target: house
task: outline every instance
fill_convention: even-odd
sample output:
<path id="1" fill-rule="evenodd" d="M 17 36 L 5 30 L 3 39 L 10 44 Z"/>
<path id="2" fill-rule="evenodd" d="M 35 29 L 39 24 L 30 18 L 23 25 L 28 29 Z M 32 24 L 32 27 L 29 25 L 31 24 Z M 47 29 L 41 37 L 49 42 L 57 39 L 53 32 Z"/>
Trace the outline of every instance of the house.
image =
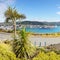
<path id="1" fill-rule="evenodd" d="M 13 30 L 13 24 L 11 23 L 6 23 L 2 22 L 1 24 L 0 22 L 0 29 L 5 30 Z"/>

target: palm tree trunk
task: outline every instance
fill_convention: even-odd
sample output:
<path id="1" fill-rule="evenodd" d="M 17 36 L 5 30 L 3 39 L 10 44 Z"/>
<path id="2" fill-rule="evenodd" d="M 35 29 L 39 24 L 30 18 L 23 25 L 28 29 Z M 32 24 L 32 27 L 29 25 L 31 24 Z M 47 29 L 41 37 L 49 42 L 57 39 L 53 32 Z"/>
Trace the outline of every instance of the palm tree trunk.
<path id="1" fill-rule="evenodd" d="M 14 41 L 16 38 L 16 20 L 14 20 Z"/>

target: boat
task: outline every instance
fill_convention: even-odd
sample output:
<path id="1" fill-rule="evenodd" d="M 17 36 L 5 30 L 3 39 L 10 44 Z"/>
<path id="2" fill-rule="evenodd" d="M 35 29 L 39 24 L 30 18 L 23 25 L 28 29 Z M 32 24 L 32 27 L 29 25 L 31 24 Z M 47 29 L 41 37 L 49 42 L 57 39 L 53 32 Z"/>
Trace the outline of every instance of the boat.
<path id="1" fill-rule="evenodd" d="M 56 26 L 44 26 L 41 28 L 54 28 L 58 26 Z"/>

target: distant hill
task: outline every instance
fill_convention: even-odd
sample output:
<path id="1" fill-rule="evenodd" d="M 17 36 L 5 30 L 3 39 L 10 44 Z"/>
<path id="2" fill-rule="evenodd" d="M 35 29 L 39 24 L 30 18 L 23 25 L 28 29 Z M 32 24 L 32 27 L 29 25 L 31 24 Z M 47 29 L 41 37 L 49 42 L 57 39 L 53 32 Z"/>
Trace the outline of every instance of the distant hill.
<path id="1" fill-rule="evenodd" d="M 30 25 L 55 25 L 60 26 L 60 22 L 44 22 L 32 21 L 23 21 L 21 22 L 15 22 L 18 24 Z M 3 26 L 8 25 L 13 25 L 13 23 L 9 22 L 11 23 L 7 23 L 3 22 L 1 23 L 0 24 L 1 25 L 5 25 Z"/>
<path id="2" fill-rule="evenodd" d="M 55 25 L 60 26 L 60 22 L 44 22 L 32 21 L 22 21 L 21 24 L 23 24 L 28 25 L 26 24 L 33 25 Z M 20 22 L 17 22 L 18 25 Z"/>

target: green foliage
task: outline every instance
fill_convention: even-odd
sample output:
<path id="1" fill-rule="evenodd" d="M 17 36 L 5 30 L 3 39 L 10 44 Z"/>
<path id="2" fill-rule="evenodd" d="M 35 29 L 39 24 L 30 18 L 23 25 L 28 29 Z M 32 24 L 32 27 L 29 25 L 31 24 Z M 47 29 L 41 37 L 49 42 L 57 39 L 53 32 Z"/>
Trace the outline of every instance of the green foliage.
<path id="1" fill-rule="evenodd" d="M 19 39 L 15 40 L 14 40 L 13 44 L 14 42 L 13 47 L 13 49 L 17 57 L 21 58 L 23 60 L 24 60 L 23 58 L 25 58 L 25 59 L 26 60 L 30 58 L 30 56 L 32 56 L 36 49 L 35 48 L 28 39 L 25 29 L 24 29 L 22 30 L 18 33 L 18 35 Z"/>
<path id="2" fill-rule="evenodd" d="M 13 20 L 11 21 L 16 20 L 20 18 L 22 19 L 26 18 L 23 14 L 19 14 L 15 8 L 8 7 L 8 8 L 5 12 L 5 14 L 4 14 L 6 18 L 6 22 L 8 22 L 9 20 Z"/>
<path id="3" fill-rule="evenodd" d="M 60 50 L 57 51 L 57 50 L 54 51 L 58 54 L 60 54 Z"/>
<path id="4" fill-rule="evenodd" d="M 3 43 L 7 44 L 11 44 L 11 41 L 9 40 L 4 40 Z"/>
<path id="5" fill-rule="evenodd" d="M 9 44 L 0 43 L 0 60 L 30 60 L 27 58 L 33 54 L 34 54 L 35 48 L 33 46 L 31 46 L 31 43 L 29 43 L 29 45 L 25 45 L 25 43 L 27 43 L 27 41 L 21 41 L 24 42 L 24 44 L 22 45 L 20 43 L 21 40 L 15 40 L 15 42 L 14 43 L 17 45 L 14 45 L 16 47 L 14 49 L 15 50 L 15 53 L 18 53 L 16 54 L 18 58 L 16 58 L 15 54 L 13 53 L 13 51 L 12 51 L 12 46 L 10 46 Z M 54 51 L 50 51 L 45 53 L 45 51 L 43 47 L 41 50 L 40 49 L 38 54 L 34 56 L 34 58 L 32 60 L 60 60 L 60 55 L 55 53 Z M 31 53 L 31 55 L 30 54 Z M 20 37 L 21 38 L 21 37 Z M 23 37 L 24 38 L 24 37 Z M 19 43 L 18 43 L 19 42 Z M 20 45 L 20 46 L 19 45 Z M 27 48 L 28 47 L 28 48 Z M 15 49 L 16 49 L 16 50 Z M 21 59 L 20 59 L 21 58 Z"/>
<path id="6" fill-rule="evenodd" d="M 15 55 L 12 51 L 12 50 L 11 46 L 3 43 L 0 43 L 0 60 L 17 60 Z"/>
<path id="7" fill-rule="evenodd" d="M 42 51 L 40 51 L 40 52 L 37 56 L 32 59 L 35 60 L 60 60 L 60 55 L 58 55 L 54 52 L 53 51 L 46 53 L 45 53 Z"/>
<path id="8" fill-rule="evenodd" d="M 59 59 L 60 60 L 60 59 L 56 53 L 52 51 L 53 52 L 49 52 L 48 54 L 49 58 L 49 60 L 58 60 Z"/>
<path id="9" fill-rule="evenodd" d="M 15 8 L 8 7 L 7 11 L 6 9 L 4 16 L 5 14 L 6 20 L 4 21 L 9 22 L 10 21 L 11 22 L 12 20 L 13 24 L 14 28 L 13 27 L 14 31 L 14 39 L 16 39 L 16 20 L 25 19 L 27 17 L 23 14 L 19 14 Z"/>
<path id="10" fill-rule="evenodd" d="M 13 30 L 8 30 L 5 32 L 9 33 L 13 33 Z"/>

